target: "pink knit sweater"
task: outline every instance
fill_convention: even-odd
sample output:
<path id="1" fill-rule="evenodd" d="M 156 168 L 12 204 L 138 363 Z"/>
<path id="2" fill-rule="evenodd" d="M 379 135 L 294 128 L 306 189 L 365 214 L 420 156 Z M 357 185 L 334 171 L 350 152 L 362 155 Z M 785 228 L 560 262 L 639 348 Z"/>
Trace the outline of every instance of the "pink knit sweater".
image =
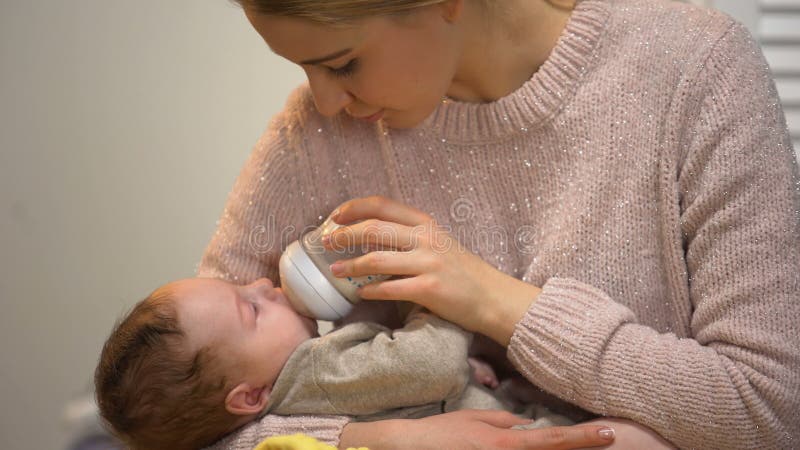
<path id="1" fill-rule="evenodd" d="M 354 121 L 342 114 L 330 120 L 316 113 L 307 87 L 301 87 L 258 142 L 231 193 L 216 232 L 203 257 L 198 274 L 245 282 L 264 275 L 277 281 L 277 261 L 282 249 L 308 226 L 315 226 L 344 200 L 375 194 L 392 197 L 430 213 L 465 245 L 504 272 L 544 288 L 516 328 L 506 355 L 524 376 L 545 390 L 595 414 L 629 418 L 650 427 L 681 448 L 800 448 L 800 202 L 797 167 L 774 85 L 758 46 L 742 26 L 719 13 L 658 0 L 580 0 L 556 48 L 533 78 L 505 98 L 483 105 L 447 100 L 416 130 L 394 130 Z M 217 444 L 216 448 L 245 449 L 271 434 L 303 432 L 336 444 L 346 417 L 266 417 Z"/>

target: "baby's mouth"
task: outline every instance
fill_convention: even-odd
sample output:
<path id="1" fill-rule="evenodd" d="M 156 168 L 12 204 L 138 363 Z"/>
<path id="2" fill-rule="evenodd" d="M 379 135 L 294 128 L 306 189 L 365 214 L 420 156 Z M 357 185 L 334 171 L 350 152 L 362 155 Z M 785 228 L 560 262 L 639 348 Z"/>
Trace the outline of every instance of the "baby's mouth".
<path id="1" fill-rule="evenodd" d="M 294 309 L 301 318 L 308 324 L 309 328 L 313 333 L 314 335 L 318 336 L 318 324 L 316 319 L 309 317 L 302 313 L 296 310 L 296 309 L 285 295 L 280 287 L 277 287 L 273 289 L 275 293 L 274 295 L 278 296 Z"/>

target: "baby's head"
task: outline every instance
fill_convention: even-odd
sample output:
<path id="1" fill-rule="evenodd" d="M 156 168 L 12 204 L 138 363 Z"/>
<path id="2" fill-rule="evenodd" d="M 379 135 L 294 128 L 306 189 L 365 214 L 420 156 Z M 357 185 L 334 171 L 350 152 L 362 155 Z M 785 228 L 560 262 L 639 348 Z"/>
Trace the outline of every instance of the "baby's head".
<path id="1" fill-rule="evenodd" d="M 173 282 L 159 288 L 141 302 L 117 325 L 104 346 L 95 376 L 98 403 L 101 414 L 119 436 L 134 448 L 196 448 L 205 446 L 256 417 L 268 403 L 270 391 L 286 361 L 299 344 L 317 335 L 316 322 L 295 312 L 281 290 L 264 278 L 247 285 L 235 285 L 220 280 L 196 278 Z"/>

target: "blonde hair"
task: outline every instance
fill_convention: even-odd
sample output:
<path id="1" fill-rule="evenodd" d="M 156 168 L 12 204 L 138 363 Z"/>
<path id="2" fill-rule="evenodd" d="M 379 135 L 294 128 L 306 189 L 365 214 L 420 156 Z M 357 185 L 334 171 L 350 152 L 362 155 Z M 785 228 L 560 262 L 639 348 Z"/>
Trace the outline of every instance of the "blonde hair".
<path id="1" fill-rule="evenodd" d="M 323 24 L 333 24 L 356 21 L 362 19 L 378 16 L 389 16 L 407 13 L 419 8 L 442 3 L 447 0 L 231 0 L 243 7 L 264 15 L 288 16 L 306 19 Z"/>

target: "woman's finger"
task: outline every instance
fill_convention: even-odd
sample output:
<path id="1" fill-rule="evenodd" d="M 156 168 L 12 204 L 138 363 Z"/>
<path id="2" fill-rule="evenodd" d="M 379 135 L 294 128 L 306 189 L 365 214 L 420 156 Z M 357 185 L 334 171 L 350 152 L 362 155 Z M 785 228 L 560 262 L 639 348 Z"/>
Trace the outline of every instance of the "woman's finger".
<path id="1" fill-rule="evenodd" d="M 506 411 L 494 410 L 467 410 L 467 412 L 473 419 L 478 420 L 494 427 L 503 428 L 510 428 L 514 426 L 529 424 L 531 420 L 518 417 Z"/>
<path id="2" fill-rule="evenodd" d="M 614 432 L 611 428 L 600 426 L 578 425 L 571 426 L 552 427 L 529 430 L 520 430 L 517 435 L 521 440 L 518 447 L 515 446 L 511 448 L 545 449 L 556 450 L 562 450 L 601 446 L 610 444 L 614 439 Z"/>
<path id="3" fill-rule="evenodd" d="M 401 251 L 385 250 L 387 251 L 373 251 L 362 256 L 350 259 L 339 260 L 336 264 L 337 268 L 333 272 L 336 277 L 354 277 L 379 274 L 394 275 L 417 275 L 429 271 L 430 255 L 426 252 L 415 250 L 405 252 Z"/>
<path id="4" fill-rule="evenodd" d="M 337 209 L 338 215 L 335 215 L 334 221 L 339 224 L 347 224 L 355 221 L 369 219 L 373 218 L 396 223 L 408 226 L 413 226 L 420 225 L 432 220 L 431 216 L 420 210 L 405 204 L 389 198 L 381 196 L 372 196 L 361 198 L 353 199 L 343 203 Z"/>
<path id="5" fill-rule="evenodd" d="M 420 288 L 421 276 L 415 276 L 406 278 L 392 279 L 366 284 L 357 290 L 358 296 L 365 300 L 394 300 L 413 301 L 418 304 L 429 309 L 433 306 L 428 304 L 422 299 L 417 299 Z"/>
<path id="6" fill-rule="evenodd" d="M 386 249 L 408 250 L 416 247 L 420 234 L 424 232 L 420 227 L 412 227 L 375 219 L 371 219 L 339 228 L 329 234 L 329 242 L 324 245 L 333 250 L 351 249 L 358 245 L 369 244 L 379 246 Z"/>

